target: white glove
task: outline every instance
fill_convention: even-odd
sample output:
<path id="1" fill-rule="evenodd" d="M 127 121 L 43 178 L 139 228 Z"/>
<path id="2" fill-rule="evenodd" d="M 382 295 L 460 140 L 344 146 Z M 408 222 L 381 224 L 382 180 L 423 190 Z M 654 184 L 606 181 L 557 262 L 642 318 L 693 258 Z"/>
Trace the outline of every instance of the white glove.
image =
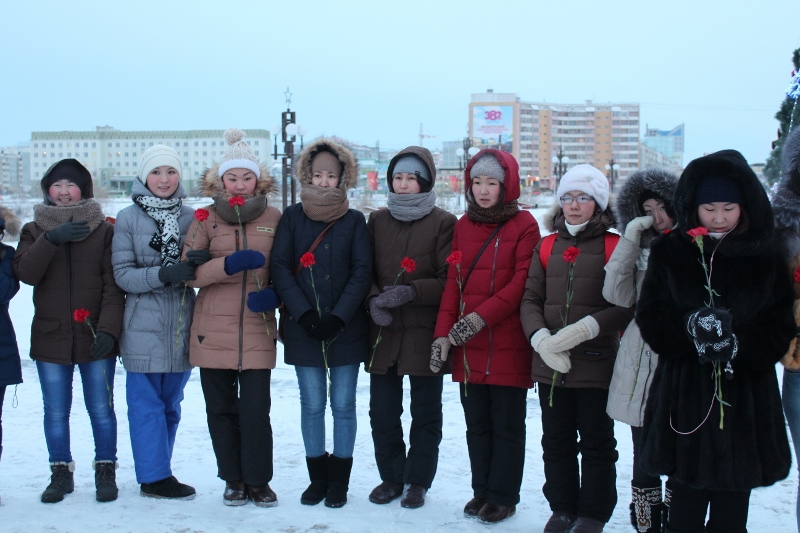
<path id="1" fill-rule="evenodd" d="M 568 373 L 571 368 L 571 364 L 568 352 L 552 352 L 547 349 L 547 344 L 552 338 L 550 333 L 546 328 L 542 328 L 535 333 L 531 338 L 531 345 L 535 351 L 539 354 L 545 364 L 550 368 L 564 374 Z"/>
<path id="2" fill-rule="evenodd" d="M 599 334 L 599 325 L 595 319 L 591 316 L 587 316 L 575 323 L 565 327 L 552 336 L 541 341 L 540 345 L 540 349 L 548 351 L 552 353 L 557 352 L 565 352 L 584 342 L 594 338 Z"/>
<path id="3" fill-rule="evenodd" d="M 624 235 L 627 240 L 639 246 L 641 239 L 641 235 L 644 231 L 652 226 L 653 222 L 653 216 L 642 216 L 633 219 L 627 224 Z"/>

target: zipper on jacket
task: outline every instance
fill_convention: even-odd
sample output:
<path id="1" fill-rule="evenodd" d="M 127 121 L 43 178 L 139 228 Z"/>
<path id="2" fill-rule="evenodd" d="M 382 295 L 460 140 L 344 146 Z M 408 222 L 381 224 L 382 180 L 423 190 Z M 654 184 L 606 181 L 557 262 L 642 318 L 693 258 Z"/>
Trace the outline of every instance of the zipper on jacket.
<path id="1" fill-rule="evenodd" d="M 493 260 L 492 271 L 490 286 L 490 297 L 492 297 L 494 293 L 494 285 L 496 272 L 497 258 L 499 250 L 499 244 L 502 237 L 498 234 L 496 240 Z M 485 375 L 488 376 L 491 374 L 490 367 L 493 355 L 493 333 L 492 328 L 489 328 L 489 354 L 487 360 Z"/>
<path id="2" fill-rule="evenodd" d="M 66 249 L 67 262 L 69 286 L 69 317 L 73 314 L 74 310 L 73 297 L 73 272 L 71 258 L 71 242 L 65 243 Z M 75 364 L 75 351 L 76 335 L 73 320 L 69 320 L 72 340 L 71 345 L 71 352 L 70 359 L 71 363 Z"/>
<path id="3" fill-rule="evenodd" d="M 138 294 L 136 297 L 131 315 L 130 319 L 129 320 L 127 328 L 130 329 L 130 328 L 132 324 L 139 301 L 141 298 L 141 294 Z"/>
<path id="4" fill-rule="evenodd" d="M 243 326 L 246 290 L 247 278 L 248 270 L 243 271 L 242 294 L 240 307 L 239 330 L 238 362 L 238 372 L 242 373 L 243 355 Z M 235 229 L 235 250 L 239 252 L 240 242 L 240 236 L 239 229 Z"/>

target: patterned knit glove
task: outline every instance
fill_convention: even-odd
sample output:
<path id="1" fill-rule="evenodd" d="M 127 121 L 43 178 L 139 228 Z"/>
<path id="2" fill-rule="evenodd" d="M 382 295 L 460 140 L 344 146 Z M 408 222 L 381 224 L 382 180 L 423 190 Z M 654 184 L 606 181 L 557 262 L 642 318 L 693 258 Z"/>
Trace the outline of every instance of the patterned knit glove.
<path id="1" fill-rule="evenodd" d="M 475 335 L 486 326 L 485 322 L 476 312 L 472 312 L 455 323 L 448 335 L 448 339 L 454 346 L 460 346 L 466 343 Z"/>
<path id="2" fill-rule="evenodd" d="M 431 349 L 430 368 L 433 372 L 438 373 L 441 369 L 447 359 L 450 350 L 451 344 L 446 337 L 439 337 L 433 341 Z"/>

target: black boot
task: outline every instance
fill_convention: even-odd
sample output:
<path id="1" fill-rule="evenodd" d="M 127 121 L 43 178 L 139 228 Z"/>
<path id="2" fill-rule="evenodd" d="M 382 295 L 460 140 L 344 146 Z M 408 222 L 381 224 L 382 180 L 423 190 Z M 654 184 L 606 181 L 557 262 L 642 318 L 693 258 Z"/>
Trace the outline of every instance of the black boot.
<path id="1" fill-rule="evenodd" d="M 115 471 L 118 465 L 115 461 L 97 461 L 92 463 L 95 470 L 96 500 L 99 502 L 108 502 L 116 500 L 118 496 L 118 490 L 115 478 Z"/>
<path id="2" fill-rule="evenodd" d="M 632 503 L 630 504 L 631 522 L 634 528 L 637 533 L 660 533 L 662 530 L 662 508 L 663 508 L 661 487 L 644 488 L 632 483 Z"/>
<path id="3" fill-rule="evenodd" d="M 327 452 L 319 457 L 306 457 L 307 467 L 309 474 L 309 478 L 311 482 L 307 489 L 301 494 L 301 503 L 305 505 L 316 505 L 324 499 L 328 488 L 328 466 L 329 456 Z"/>
<path id="4" fill-rule="evenodd" d="M 661 514 L 662 527 L 662 531 L 667 532 L 668 528 L 669 515 L 672 493 L 672 486 L 671 481 L 668 477 L 664 484 L 663 499 L 663 504 Z"/>
<path id="5" fill-rule="evenodd" d="M 42 503 L 55 503 L 63 500 L 65 495 L 74 491 L 74 479 L 73 474 L 75 466 L 74 462 L 67 463 L 63 462 L 50 463 L 51 474 L 50 483 L 41 496 Z"/>
<path id="6" fill-rule="evenodd" d="M 196 492 L 194 488 L 188 485 L 179 482 L 173 475 L 169 477 L 152 483 L 142 483 L 140 486 L 140 494 L 145 497 L 149 497 L 161 499 L 190 500 L 195 498 Z"/>
<path id="7" fill-rule="evenodd" d="M 339 508 L 345 505 L 347 501 L 347 493 L 349 486 L 349 481 L 353 462 L 353 458 L 340 458 L 330 454 L 328 462 L 328 489 L 325 498 L 325 506 L 331 508 Z"/>

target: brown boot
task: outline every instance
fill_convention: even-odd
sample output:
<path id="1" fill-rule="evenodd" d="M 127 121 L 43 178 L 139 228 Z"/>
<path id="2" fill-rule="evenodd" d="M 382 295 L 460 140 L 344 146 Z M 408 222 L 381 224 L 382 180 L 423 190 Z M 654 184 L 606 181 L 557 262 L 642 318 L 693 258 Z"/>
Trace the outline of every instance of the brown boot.
<path id="1" fill-rule="evenodd" d="M 255 505 L 261 507 L 273 507 L 278 505 L 277 497 L 274 491 L 273 491 L 268 484 L 261 487 L 247 487 L 249 499 L 252 500 Z"/>
<path id="2" fill-rule="evenodd" d="M 482 498 L 473 497 L 464 507 L 464 513 L 465 517 L 470 518 L 477 518 L 478 515 L 481 509 L 485 504 L 486 500 Z"/>
<path id="3" fill-rule="evenodd" d="M 389 481 L 384 481 L 374 488 L 368 497 L 370 502 L 377 504 L 387 504 L 399 497 L 403 494 L 403 484 Z"/>
<path id="4" fill-rule="evenodd" d="M 243 481 L 227 481 L 223 495 L 223 503 L 227 506 L 239 506 L 244 505 L 248 502 L 247 490 Z"/>
<path id="5" fill-rule="evenodd" d="M 510 506 L 505 506 L 487 502 L 481 509 L 478 514 L 478 521 L 484 524 L 493 524 L 501 522 L 509 518 L 514 515 L 516 509 L 514 505 Z"/>
<path id="6" fill-rule="evenodd" d="M 404 508 L 415 509 L 423 506 L 425 502 L 425 496 L 427 492 L 426 488 L 416 484 L 409 484 L 405 486 L 400 504 Z"/>

